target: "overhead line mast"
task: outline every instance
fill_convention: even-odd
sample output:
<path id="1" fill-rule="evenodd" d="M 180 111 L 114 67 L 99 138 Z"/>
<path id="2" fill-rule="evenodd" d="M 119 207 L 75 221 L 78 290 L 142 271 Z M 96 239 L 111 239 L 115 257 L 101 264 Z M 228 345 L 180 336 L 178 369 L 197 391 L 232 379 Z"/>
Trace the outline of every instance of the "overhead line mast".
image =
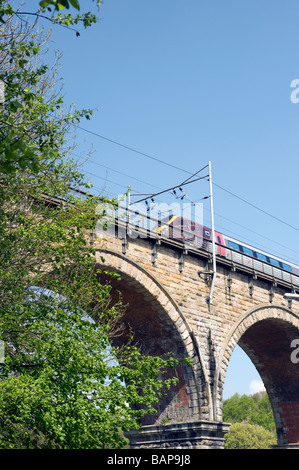
<path id="1" fill-rule="evenodd" d="M 206 165 L 195 173 L 189 177 L 180 184 L 172 187 L 165 190 L 160 191 L 154 194 L 139 194 L 139 196 L 144 196 L 144 197 L 135 202 L 135 204 L 146 200 L 178 188 L 180 188 L 185 185 L 195 182 L 199 180 L 208 178 L 210 191 L 209 197 L 210 199 L 211 223 L 212 247 L 212 263 L 213 267 L 211 287 L 209 296 L 207 300 L 209 304 L 212 304 L 213 298 L 213 294 L 216 277 L 216 251 L 214 219 L 213 196 L 212 173 L 211 165 L 211 161 L 209 161 L 208 165 Z M 208 175 L 201 177 L 194 178 L 202 171 L 208 167 Z M 128 217 L 127 221 L 129 227 L 129 217 L 131 202 L 129 192 L 128 197 Z M 137 194 L 132 196 L 138 196 Z"/>
<path id="2" fill-rule="evenodd" d="M 209 299 L 209 304 L 212 304 L 214 286 L 216 278 L 216 256 L 215 237 L 214 218 L 213 197 L 212 176 L 211 163 L 209 160 L 209 175 L 210 197 L 210 201 L 211 219 L 211 223 L 212 245 L 212 253 L 213 269 L 212 280 Z"/>

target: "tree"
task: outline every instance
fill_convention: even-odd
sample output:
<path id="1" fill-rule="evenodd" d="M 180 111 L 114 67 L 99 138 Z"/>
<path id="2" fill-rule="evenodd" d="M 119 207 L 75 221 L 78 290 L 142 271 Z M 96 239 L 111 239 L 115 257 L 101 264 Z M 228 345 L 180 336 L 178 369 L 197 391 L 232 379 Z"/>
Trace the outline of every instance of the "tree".
<path id="1" fill-rule="evenodd" d="M 63 113 L 61 96 L 53 94 L 54 86 L 53 78 L 48 76 L 52 73 L 46 64 L 37 59 L 41 54 L 41 49 L 48 38 L 45 35 L 34 41 L 31 36 L 37 28 L 37 21 L 31 25 L 23 20 L 19 24 L 14 20 L 15 16 L 11 15 L 1 27 L 1 39 L 0 48 L 1 60 L 0 79 L 5 85 L 5 101 L 0 105 L 1 109 L 0 124 L 0 172 L 11 174 L 18 169 L 26 170 L 26 168 L 37 173 L 46 161 L 53 161 L 62 147 L 67 130 L 84 116 L 89 120 L 92 110 L 85 110 Z"/>
<path id="2" fill-rule="evenodd" d="M 90 26 L 98 21 L 96 15 L 88 11 L 82 14 L 78 13 L 74 15 L 71 13 L 63 13 L 64 9 L 69 10 L 72 6 L 77 12 L 80 11 L 80 2 L 77 0 L 41 0 L 36 2 L 36 6 L 39 7 L 36 12 L 25 12 L 20 7 L 14 8 L 14 0 L 8 1 L 4 0 L 0 0 L 0 22 L 5 23 L 8 17 L 15 15 L 19 16 L 26 15 L 31 15 L 37 18 L 41 17 L 49 21 L 53 24 L 59 24 L 72 29 L 71 26 L 82 23 L 85 28 Z M 102 0 L 93 0 L 99 10 Z M 75 30 L 77 36 L 80 36 L 79 30 Z"/>
<path id="3" fill-rule="evenodd" d="M 241 396 L 237 393 L 223 402 L 223 421 L 232 423 L 229 431 L 225 436 L 225 448 L 232 449 L 240 448 L 244 449 L 263 448 L 269 448 L 277 443 L 276 428 L 271 405 L 267 394 L 255 394 L 250 396 L 244 395 Z"/>
<path id="4" fill-rule="evenodd" d="M 107 310 L 102 321 L 93 321 L 78 307 L 78 303 L 66 297 L 54 296 L 46 290 L 35 289 L 28 293 L 26 301 L 18 302 L 14 309 L 2 321 L 7 348 L 6 361 L 2 368 L 2 379 L 0 383 L 0 448 L 68 448 L 75 449 L 86 448 L 122 447 L 126 442 L 119 432 L 139 427 L 138 420 L 148 413 L 154 411 L 153 405 L 165 384 L 158 378 L 158 372 L 172 362 L 153 357 L 143 358 L 135 346 L 128 345 L 123 350 L 109 349 L 109 322 Z M 115 353 L 121 361 L 122 366 L 112 361 Z M 110 309 L 109 314 L 118 316 L 117 310 Z M 94 287 L 103 295 L 102 289 L 95 283 Z"/>
<path id="5" fill-rule="evenodd" d="M 41 32 L 33 27 L 15 23 L 16 16 L 11 15 L 0 28 L 0 51 L 1 77 L 5 82 L 6 98 L 1 113 L 0 152 L 0 338 L 5 344 L 5 361 L 0 367 L 0 448 L 85 448 L 122 447 L 125 442 L 119 431 L 139 427 L 141 418 L 147 413 L 152 413 L 159 398 L 177 379 L 163 380 L 163 373 L 176 366 L 176 361 L 171 357 L 146 357 L 141 355 L 131 337 L 121 349 L 113 345 L 112 340 L 121 330 L 121 319 L 125 308 L 120 301 L 111 305 L 111 285 L 100 283 L 101 267 L 95 264 L 94 246 L 89 236 L 96 224 L 95 207 L 104 198 L 87 195 L 82 201 L 71 188 L 83 188 L 84 177 L 75 163 L 69 156 L 68 130 L 71 126 L 90 113 L 83 111 L 64 112 L 62 99 L 45 86 L 45 78 L 51 70 L 41 61 L 40 52 L 44 38 Z"/>
<path id="6" fill-rule="evenodd" d="M 251 424 L 255 424 L 263 426 L 266 429 L 275 433 L 275 423 L 270 402 L 267 394 L 265 394 L 261 397 L 259 393 L 251 396 L 243 395 L 241 396 L 237 393 L 223 403 L 223 421 L 235 423 L 245 421 Z"/>
<path id="7" fill-rule="evenodd" d="M 46 104 L 42 99 L 39 103 L 40 95 L 36 89 L 37 84 L 41 84 L 39 77 L 44 76 L 43 86 L 45 86 L 45 72 L 47 67 L 43 63 L 36 71 L 27 66 L 40 54 L 40 44 L 29 39 L 30 31 L 26 17 L 30 14 L 34 19 L 34 27 L 38 24 L 40 17 L 46 18 L 53 24 L 62 25 L 69 28 L 82 22 L 85 28 L 97 21 L 96 16 L 88 12 L 82 15 L 63 14 L 59 11 L 65 8 L 69 8 L 69 2 L 65 0 L 41 1 L 39 10 L 34 13 L 23 12 L 21 7 L 14 8 L 11 1 L 0 0 L 0 22 L 2 26 L 0 50 L 1 56 L 0 83 L 5 85 L 4 90 L 5 99 L 0 101 L 1 116 L 0 123 L 0 171 L 11 174 L 18 167 L 36 172 L 41 169 L 41 157 L 45 158 L 48 152 L 49 156 L 57 146 L 61 145 L 64 130 L 59 136 L 59 128 L 54 126 L 48 126 L 46 116 L 49 111 L 53 113 L 62 106 L 61 98 L 53 99 Z M 91 110 L 83 110 L 79 113 L 64 115 L 64 125 L 73 124 L 84 115 L 89 120 Z M 12 36 L 10 25 L 18 19 L 21 19 L 22 28 L 19 32 L 15 29 Z M 15 47 L 17 39 L 20 34 L 26 36 L 27 40 Z M 77 10 L 81 9 L 77 0 L 71 0 L 70 4 Z M 43 14 L 48 11 L 52 12 L 50 16 Z M 30 131 L 34 125 L 35 135 Z M 97 0 L 98 7 L 102 1 Z M 24 35 L 24 24 L 27 30 Z M 40 119 L 40 115 L 44 115 L 44 119 Z M 81 35 L 76 29 L 76 35 Z"/>
<path id="8" fill-rule="evenodd" d="M 276 439 L 272 432 L 268 431 L 264 428 L 262 426 L 254 425 L 247 423 L 235 423 L 230 427 L 230 431 L 225 435 L 224 448 L 227 449 L 269 449 L 276 444 Z"/>

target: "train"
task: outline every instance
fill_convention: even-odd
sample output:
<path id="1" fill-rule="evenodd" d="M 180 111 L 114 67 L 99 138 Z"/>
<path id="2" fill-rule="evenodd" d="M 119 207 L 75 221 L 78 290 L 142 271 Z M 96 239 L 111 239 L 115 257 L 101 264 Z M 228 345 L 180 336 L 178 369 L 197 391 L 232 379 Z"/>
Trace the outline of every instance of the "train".
<path id="1" fill-rule="evenodd" d="M 216 255 L 227 259 L 234 263 L 245 266 L 255 272 L 263 273 L 272 278 L 277 280 L 281 280 L 297 287 L 299 286 L 299 267 L 294 264 L 277 257 L 219 232 L 215 230 L 215 247 Z M 212 229 L 177 215 L 170 215 L 160 220 L 154 230 L 156 232 L 163 237 L 176 240 L 196 249 L 212 252 Z"/>

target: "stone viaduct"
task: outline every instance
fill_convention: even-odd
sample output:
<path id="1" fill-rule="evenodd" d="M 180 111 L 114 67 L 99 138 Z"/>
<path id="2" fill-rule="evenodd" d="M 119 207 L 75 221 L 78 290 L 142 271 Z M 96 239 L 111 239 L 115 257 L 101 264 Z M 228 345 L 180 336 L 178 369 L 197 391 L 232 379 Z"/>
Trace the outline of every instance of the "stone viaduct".
<path id="1" fill-rule="evenodd" d="M 206 274 L 211 268 L 211 258 L 209 253 L 196 250 L 186 252 L 181 245 L 169 242 L 162 243 L 150 238 L 119 238 L 106 233 L 100 235 L 95 242 L 97 261 L 100 266 L 120 273 L 121 281 L 113 281 L 114 291 L 121 291 L 124 302 L 129 304 L 124 317 L 126 324 L 130 325 L 143 352 L 147 354 L 159 355 L 170 352 L 180 360 L 175 372 L 180 382 L 159 403 L 156 416 L 150 415 L 143 421 L 141 431 L 128 433 L 132 448 L 223 448 L 223 438 L 230 425 L 222 422 L 222 397 L 227 368 L 233 351 L 237 344 L 246 352 L 262 378 L 272 406 L 277 432 L 277 448 L 299 447 L 299 365 L 291 361 L 291 342 L 299 336 L 299 303 L 285 300 L 284 293 L 292 291 L 292 286 L 282 282 L 277 282 L 265 275 L 258 275 L 248 268 L 233 265 L 229 260 L 217 256 L 217 272 L 212 303 L 207 301 L 210 291 L 211 277 Z M 182 362 L 185 357 L 192 358 L 192 366 Z"/>

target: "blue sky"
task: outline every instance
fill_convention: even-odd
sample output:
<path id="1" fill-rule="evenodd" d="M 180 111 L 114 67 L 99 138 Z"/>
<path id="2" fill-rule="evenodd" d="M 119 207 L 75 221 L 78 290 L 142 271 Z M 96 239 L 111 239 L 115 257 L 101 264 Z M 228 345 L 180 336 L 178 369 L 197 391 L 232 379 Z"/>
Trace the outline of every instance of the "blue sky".
<path id="1" fill-rule="evenodd" d="M 93 182 L 95 192 L 115 196 L 122 194 L 130 184 L 133 193 L 153 193 L 180 183 L 208 163 L 212 162 L 215 221 L 215 229 L 299 264 L 298 236 L 299 126 L 299 104 L 291 102 L 291 82 L 299 77 L 299 33 L 298 22 L 299 6 L 297 1 L 267 0 L 185 0 L 104 0 L 99 12 L 99 24 L 81 32 L 79 39 L 72 32 L 62 28 L 54 28 L 52 38 L 57 42 L 51 45 L 64 50 L 61 73 L 64 78 L 64 97 L 66 103 L 74 102 L 78 108 L 89 107 L 95 109 L 91 122 L 83 120 L 77 134 L 79 145 L 74 155 L 85 155 L 87 150 L 94 151 L 83 169 L 88 180 Z M 249 393 L 250 382 L 260 377 L 237 347 L 230 364 L 226 384 L 225 398 L 235 392 Z M 196 202 L 209 193 L 208 182 L 202 181 L 185 187 L 188 197 Z M 204 204 L 204 224 L 210 224 L 209 203 Z M 92 1 L 82 0 L 81 5 L 92 6 Z M 173 202 L 172 196 L 165 195 L 166 202 Z"/>

